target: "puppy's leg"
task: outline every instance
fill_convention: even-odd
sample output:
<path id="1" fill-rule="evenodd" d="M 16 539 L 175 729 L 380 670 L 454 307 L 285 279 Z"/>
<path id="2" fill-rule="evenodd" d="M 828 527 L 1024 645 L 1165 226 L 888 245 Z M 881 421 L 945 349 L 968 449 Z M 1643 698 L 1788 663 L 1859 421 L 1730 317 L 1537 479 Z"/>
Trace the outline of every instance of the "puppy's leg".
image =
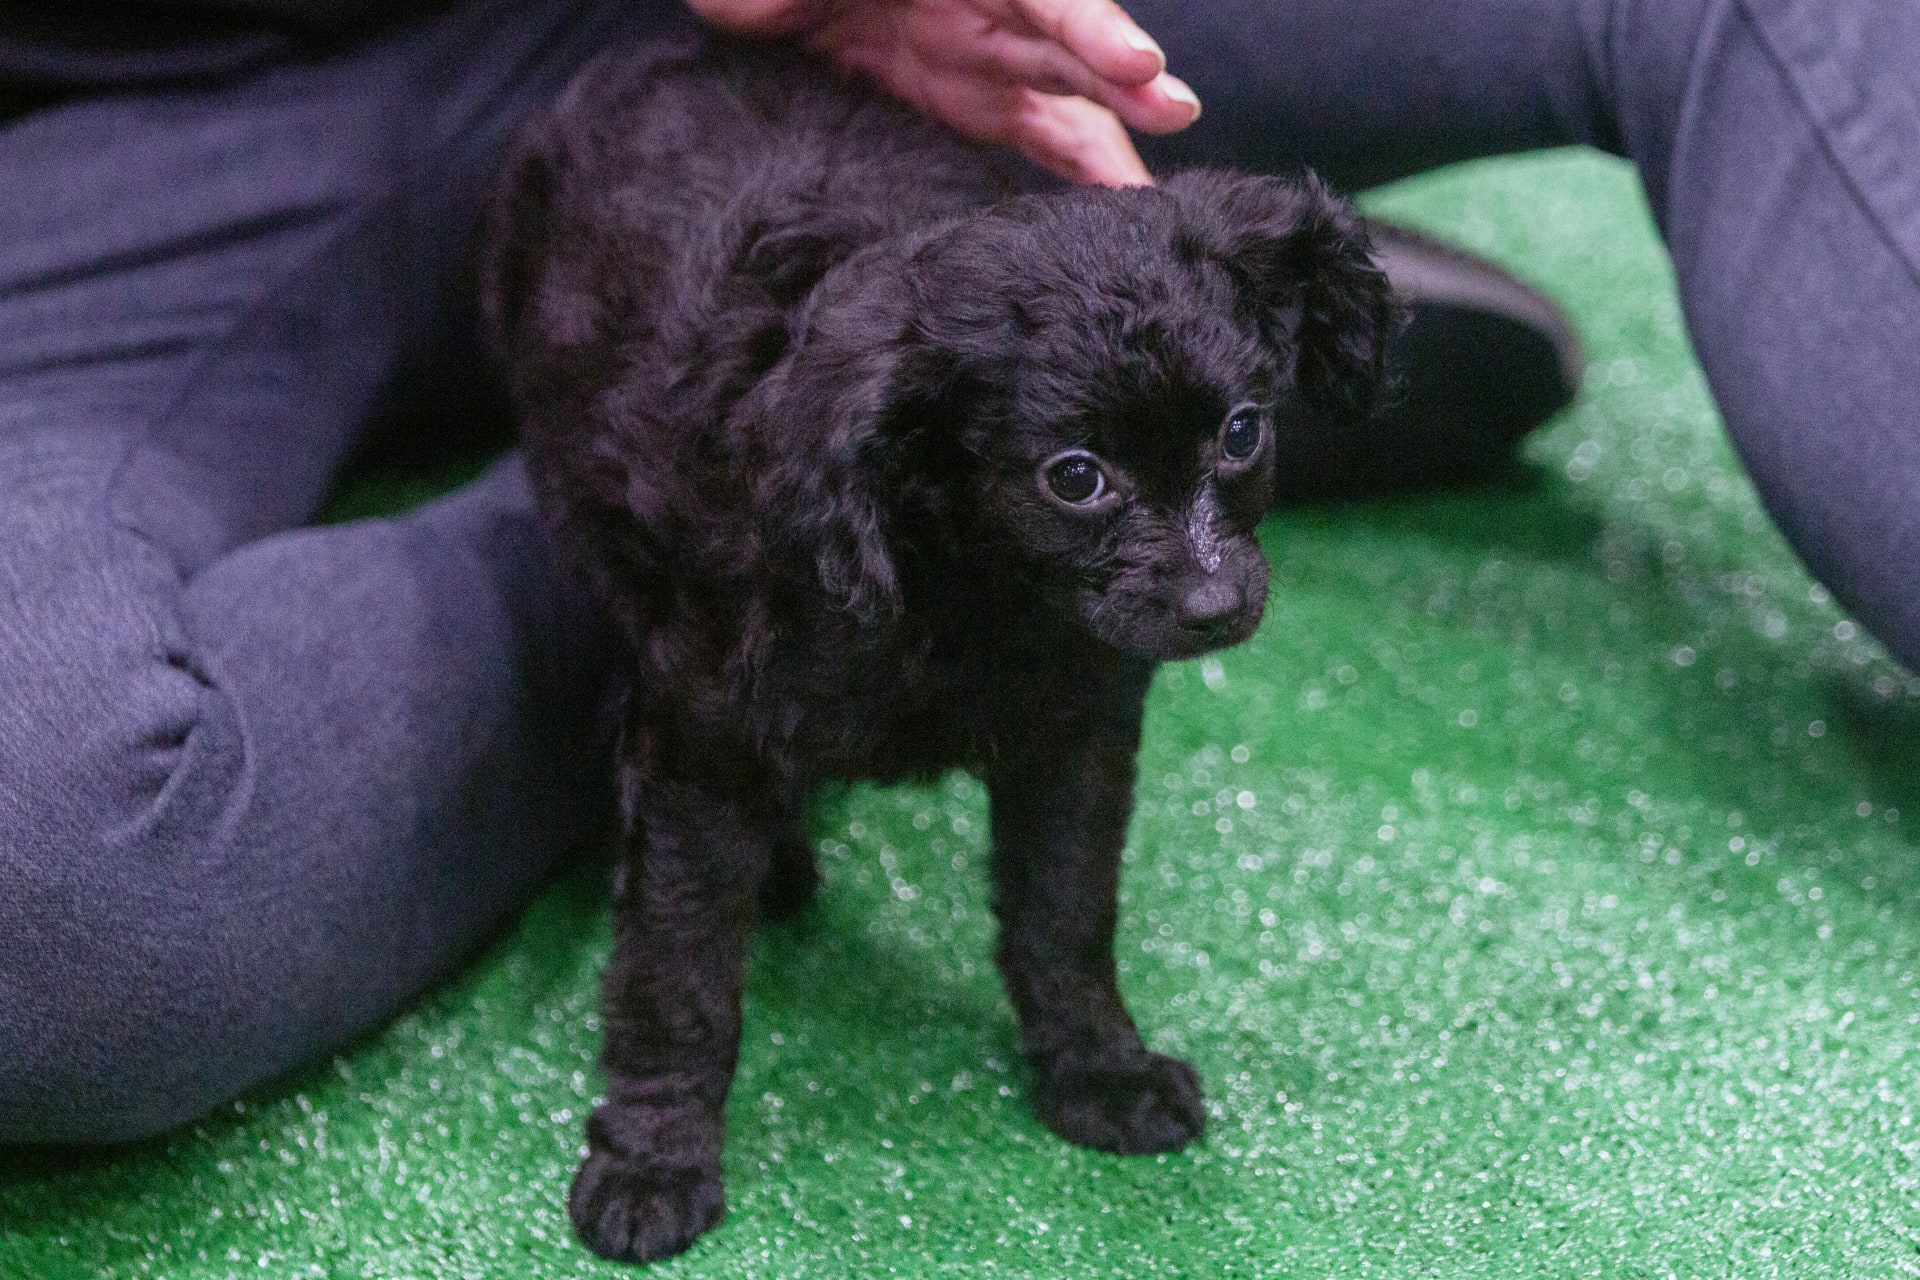
<path id="1" fill-rule="evenodd" d="M 678 1253 L 717 1222 L 724 1209 L 720 1165 L 724 1104 L 738 1056 L 744 959 L 758 888 L 770 858 L 773 828 L 748 806 L 705 786 L 649 780 L 640 794 L 628 840 L 613 956 L 604 978 L 606 1099 L 586 1123 L 589 1152 L 572 1185 L 569 1212 L 584 1243 L 604 1257 L 644 1263 Z"/>
<path id="2" fill-rule="evenodd" d="M 1197 1076 L 1188 1063 L 1146 1050 L 1118 992 L 1113 951 L 1120 855 L 1132 801 L 1139 722 L 1137 713 L 1129 725 L 1108 724 L 1073 743 L 1052 743 L 1026 760 L 997 768 L 989 778 L 992 808 L 994 908 L 1002 926 L 996 955 L 1019 1019 L 1022 1042 L 1036 1078 L 1036 1111 L 1049 1128 L 1075 1144 L 1127 1155 L 1180 1149 L 1201 1131 L 1205 1119 Z"/>
<path id="3" fill-rule="evenodd" d="M 770 923 L 783 922 L 798 917 L 812 902 L 818 890 L 818 873 L 813 850 L 800 824 L 796 822 L 791 830 L 781 835 L 772 846 L 770 863 L 761 884 L 758 897 L 760 921 Z"/>

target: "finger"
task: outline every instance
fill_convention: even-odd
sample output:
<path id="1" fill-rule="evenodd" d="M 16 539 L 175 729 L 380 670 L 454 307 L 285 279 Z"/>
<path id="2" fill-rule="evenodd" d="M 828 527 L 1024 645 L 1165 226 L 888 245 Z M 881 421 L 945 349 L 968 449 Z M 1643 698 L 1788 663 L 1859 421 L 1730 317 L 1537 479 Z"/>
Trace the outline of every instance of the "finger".
<path id="1" fill-rule="evenodd" d="M 1039 33 L 1059 44 L 1098 76 L 1117 85 L 1145 85 L 1166 70 L 1166 57 L 1159 45 L 1112 0 L 999 0 Z"/>
<path id="2" fill-rule="evenodd" d="M 950 66 L 960 72 L 1006 79 L 1048 95 L 1084 97 L 1108 108 L 1130 128 L 1153 134 L 1175 133 L 1193 123 L 1200 114 L 1200 102 L 1188 85 L 1164 71 L 1145 85 L 1118 86 L 1097 76 L 1084 63 L 1050 40 L 1021 35 L 1004 29 L 984 33 L 972 40 L 957 42 L 941 39 L 934 33 L 916 32 L 916 51 L 928 64 Z"/>
<path id="3" fill-rule="evenodd" d="M 825 0 L 686 0 L 689 8 L 698 16 L 723 29 L 746 35 L 776 35 L 789 34 L 816 24 L 824 15 L 826 8 Z"/>
<path id="4" fill-rule="evenodd" d="M 1081 97 L 1045 94 L 950 64 L 931 63 L 909 42 L 868 38 L 873 33 L 846 28 L 817 34 L 808 42 L 846 69 L 869 77 L 887 90 L 968 137 L 1018 148 L 1037 164 L 1074 180 L 1115 186 L 1151 184 L 1151 179 L 1115 113 Z"/>
<path id="5" fill-rule="evenodd" d="M 967 136 L 1016 148 L 1039 165 L 1074 181 L 1114 186 L 1151 185 L 1152 180 L 1116 115 L 1083 98 L 1049 95 L 963 73 L 928 67 L 895 48 L 889 57 L 869 49 L 845 51 L 848 66 L 865 72 L 893 92 Z"/>
<path id="6" fill-rule="evenodd" d="M 1074 181 L 1118 187 L 1154 185 L 1152 180 L 1119 119 L 1109 110 L 1082 97 L 1053 96 L 1022 89 L 1018 96 L 1018 108 L 1008 127 L 1007 140 L 1036 163 Z"/>
<path id="7" fill-rule="evenodd" d="M 1196 93 L 1185 81 L 1164 72 L 1147 85 L 1118 92 L 1127 102 L 1127 107 L 1108 104 L 1131 127 L 1150 134 L 1169 134 L 1181 131 L 1196 122 L 1202 113 L 1202 105 Z"/>

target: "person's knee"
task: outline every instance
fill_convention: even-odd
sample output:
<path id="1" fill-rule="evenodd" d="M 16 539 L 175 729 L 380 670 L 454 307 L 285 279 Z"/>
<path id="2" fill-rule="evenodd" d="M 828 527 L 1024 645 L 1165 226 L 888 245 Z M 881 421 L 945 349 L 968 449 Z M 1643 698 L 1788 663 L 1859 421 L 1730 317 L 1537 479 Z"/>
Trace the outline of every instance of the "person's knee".
<path id="1" fill-rule="evenodd" d="M 221 877 L 205 855 L 213 833 L 244 791 L 245 754 L 231 706 L 190 663 L 165 617 L 165 590 L 148 588 L 137 560 L 107 556 L 76 562 L 78 551 L 109 550 L 110 531 L 71 527 L 56 553 L 15 540 L 0 548 L 0 567 L 14 604 L 0 625 L 0 862 L 0 1141 L 120 1141 L 158 1132 L 217 1103 L 228 1085 L 208 1063 L 222 1013 L 207 994 L 221 967 Z"/>
<path id="2" fill-rule="evenodd" d="M 156 1007 L 113 1009 L 116 982 L 135 977 L 109 958 L 95 956 L 89 968 L 57 974 L 54 989 L 9 992 L 0 1001 L 11 1041 L 0 1053 L 0 1144 L 119 1144 L 156 1136 L 202 1115 L 253 1082 L 252 1078 L 223 1076 L 205 1068 L 207 1020 Z"/>
<path id="3" fill-rule="evenodd" d="M 99 751 L 87 760 L 55 755 L 23 774 L 15 757 L 0 787 L 0 921 L 0 1142 L 122 1142 L 148 1136 L 195 1117 L 250 1082 L 233 1074 L 234 1013 L 223 988 L 236 982 L 235 911 L 218 871 L 205 865 L 204 847 L 178 837 L 186 828 L 218 818 L 202 806 L 193 814 L 168 805 L 184 773 L 141 758 L 178 754 L 176 746 L 123 742 L 123 777 L 112 778 Z"/>
<path id="4" fill-rule="evenodd" d="M 154 862 L 150 848 L 41 838 L 31 847 L 14 841 L 0 833 L 0 1028 L 0 1142 L 124 1142 L 158 1133 L 205 1111 L 245 1084 L 225 1067 L 233 1027 L 218 985 L 233 965 L 226 930 L 206 917 L 221 914 L 218 902 L 193 902 L 193 878 L 176 863 Z"/>
<path id="5" fill-rule="evenodd" d="M 214 744 L 203 730 L 225 701 L 188 655 L 192 649 L 179 619 L 180 581 L 176 567 L 151 543 L 106 518 L 85 486 L 32 492 L 0 515 L 0 585 L 8 604 L 0 619 L 0 793 L 0 849 L 135 843 L 166 807 L 179 808 L 179 776 L 190 760 L 204 776 Z"/>

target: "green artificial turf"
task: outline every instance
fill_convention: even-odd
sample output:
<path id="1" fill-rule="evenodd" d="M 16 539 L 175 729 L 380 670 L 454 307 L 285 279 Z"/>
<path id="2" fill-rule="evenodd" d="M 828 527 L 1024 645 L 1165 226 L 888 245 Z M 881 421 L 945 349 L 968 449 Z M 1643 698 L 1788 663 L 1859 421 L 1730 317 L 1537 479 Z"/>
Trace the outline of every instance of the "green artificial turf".
<path id="1" fill-rule="evenodd" d="M 1008 1010 L 989 960 L 983 791 L 959 776 L 931 790 L 863 790 L 823 803 L 815 829 L 826 879 L 817 909 L 756 942 L 726 1154 L 729 1218 L 661 1276 L 1893 1277 L 1919 1275 L 1920 863 L 1920 687 L 1843 619 L 1770 529 L 1730 454 L 1684 338 L 1666 265 L 1629 172 L 1586 154 L 1560 153 L 1459 169 L 1375 194 L 1369 206 L 1493 254 L 1551 290 L 1579 317 L 1591 359 L 1586 397 L 1529 446 L 1531 482 L 1518 489 L 1278 516 L 1264 530 L 1276 582 L 1262 631 L 1241 650 L 1163 671 L 1150 704 L 1119 943 L 1124 986 L 1152 1044 L 1195 1060 L 1211 1100 L 1209 1134 L 1180 1156 L 1124 1160 L 1067 1148 L 1031 1118 Z M 595 975 L 608 947 L 599 877 L 582 871 L 548 888 L 498 946 L 379 1035 L 167 1139 L 112 1158 L 9 1173 L 0 1182 L 0 1274 L 9 1277 L 549 1277 L 622 1274 L 575 1243 L 562 1204 L 598 1079 Z"/>

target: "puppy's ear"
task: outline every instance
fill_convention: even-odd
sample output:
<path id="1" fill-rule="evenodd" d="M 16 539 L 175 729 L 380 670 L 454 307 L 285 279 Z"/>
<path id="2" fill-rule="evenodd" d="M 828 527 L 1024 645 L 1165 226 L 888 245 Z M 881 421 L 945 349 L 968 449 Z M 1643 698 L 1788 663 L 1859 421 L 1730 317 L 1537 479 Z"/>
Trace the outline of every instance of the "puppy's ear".
<path id="1" fill-rule="evenodd" d="M 794 348 L 750 393 L 748 410 L 769 424 L 758 434 L 769 443 L 756 468 L 755 502 L 775 539 L 811 564 L 822 587 L 840 606 L 865 621 L 897 610 L 903 601 L 890 547 L 901 532 L 888 524 L 901 483 L 902 440 L 918 431 L 937 393 L 938 375 L 929 351 L 912 334 L 895 282 L 870 280 L 817 297 Z"/>
<path id="2" fill-rule="evenodd" d="M 888 230 L 880 212 L 855 202 L 831 201 L 815 192 L 779 192 L 760 197 L 755 206 L 755 220 L 743 255 L 742 268 L 781 305 L 792 305 L 806 296 L 831 269 L 860 249 L 884 237 Z"/>
<path id="3" fill-rule="evenodd" d="M 1404 320 L 1384 274 L 1374 262 L 1365 228 L 1350 206 L 1311 174 L 1292 181 L 1199 170 L 1173 176 L 1163 188 L 1182 203 L 1187 250 L 1218 261 L 1235 280 L 1242 305 L 1272 342 L 1297 346 L 1296 377 L 1308 402 L 1317 412 L 1355 422 L 1371 415 L 1386 387 L 1386 346 Z"/>

